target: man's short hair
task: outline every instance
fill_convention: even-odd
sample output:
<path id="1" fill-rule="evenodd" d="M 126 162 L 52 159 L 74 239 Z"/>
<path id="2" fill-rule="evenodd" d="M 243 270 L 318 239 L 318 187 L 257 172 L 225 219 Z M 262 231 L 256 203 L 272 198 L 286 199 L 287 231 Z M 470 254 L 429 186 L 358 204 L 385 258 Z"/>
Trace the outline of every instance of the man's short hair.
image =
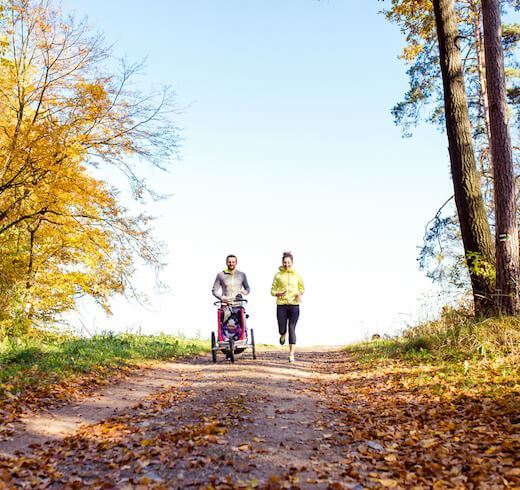
<path id="1" fill-rule="evenodd" d="M 235 258 L 236 261 L 237 259 L 237 257 L 235 255 L 231 254 L 227 256 L 226 259 L 226 263 L 227 261 L 227 260 L 231 258 Z"/>

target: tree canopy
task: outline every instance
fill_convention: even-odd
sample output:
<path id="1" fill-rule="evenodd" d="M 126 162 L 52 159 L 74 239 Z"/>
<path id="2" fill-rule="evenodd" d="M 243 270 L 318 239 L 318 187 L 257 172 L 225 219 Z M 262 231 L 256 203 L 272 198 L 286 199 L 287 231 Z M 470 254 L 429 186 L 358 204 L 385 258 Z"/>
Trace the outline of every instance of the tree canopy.
<path id="1" fill-rule="evenodd" d="M 113 69 L 114 61 L 101 36 L 92 33 L 87 24 L 64 16 L 49 1 L 7 0 L 2 3 L 0 30 L 0 296 L 2 321 L 30 322 L 47 321 L 74 307 L 78 297 L 89 294 L 108 312 L 110 295 L 130 290 L 134 259 L 139 257 L 152 264 L 160 265 L 161 247 L 151 236 L 150 216 L 133 214 L 121 204 L 118 189 L 103 177 L 103 169 L 115 167 L 126 176 L 135 198 L 142 200 L 153 195 L 141 177 L 140 166 L 144 164 L 162 167 L 175 152 L 178 144 L 176 129 L 172 121 L 172 91 L 166 88 L 156 93 L 142 94 L 131 85 L 141 66 L 121 63 L 119 72 Z"/>
<path id="2" fill-rule="evenodd" d="M 404 135 L 410 136 L 415 127 L 422 119 L 443 129 L 445 125 L 444 97 L 432 0 L 391 0 L 383 11 L 387 18 L 398 25 L 405 36 L 406 44 L 401 55 L 408 67 L 409 86 L 402 101 L 398 102 L 392 110 L 396 123 L 402 127 Z M 490 149 L 490 127 L 482 19 L 482 6 L 479 0 L 458 0 L 454 2 L 459 34 L 458 41 L 461 53 L 466 95 L 474 149 L 490 225 L 494 230 L 493 171 Z M 468 275 L 464 264 L 467 258 L 461 245 L 459 221 L 449 198 L 427 226 L 423 245 L 419 258 L 420 265 L 432 279 L 457 287 L 467 287 Z M 502 45 L 504 54 L 511 125 L 518 130 L 519 124 L 518 88 L 520 84 L 520 71 L 517 56 L 517 51 L 520 30 L 518 24 L 504 24 L 502 31 Z M 519 0 L 502 0 L 501 5 L 503 14 L 512 8 L 520 8 Z M 492 264 L 485 264 L 479 261 L 479 273 L 491 277 L 495 274 Z M 518 150 L 513 143 L 515 165 L 518 170 Z"/>

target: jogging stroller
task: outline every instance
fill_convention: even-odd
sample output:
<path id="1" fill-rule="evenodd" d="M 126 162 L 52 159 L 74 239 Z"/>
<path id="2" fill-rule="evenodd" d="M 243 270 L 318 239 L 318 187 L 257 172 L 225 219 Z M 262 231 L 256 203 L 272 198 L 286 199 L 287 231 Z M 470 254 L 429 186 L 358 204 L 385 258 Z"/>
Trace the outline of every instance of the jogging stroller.
<path id="1" fill-rule="evenodd" d="M 217 314 L 217 332 L 211 331 L 211 338 L 212 356 L 213 362 L 217 362 L 217 352 L 220 351 L 233 363 L 235 362 L 235 355 L 242 353 L 248 348 L 251 348 L 253 359 L 256 359 L 256 353 L 254 335 L 253 329 L 248 330 L 247 325 L 247 318 L 250 316 L 246 314 L 245 307 L 247 300 L 238 295 L 234 301 L 217 301 L 213 304 L 218 307 Z"/>

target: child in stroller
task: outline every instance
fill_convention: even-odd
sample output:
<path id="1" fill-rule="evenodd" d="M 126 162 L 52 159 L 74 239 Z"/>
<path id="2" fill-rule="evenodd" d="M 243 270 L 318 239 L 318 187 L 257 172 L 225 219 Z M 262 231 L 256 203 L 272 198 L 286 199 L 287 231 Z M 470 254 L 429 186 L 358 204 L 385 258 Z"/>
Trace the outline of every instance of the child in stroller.
<path id="1" fill-rule="evenodd" d="M 233 312 L 227 321 L 224 322 L 222 326 L 222 336 L 224 340 L 226 340 L 232 337 L 235 340 L 239 340 L 242 336 L 242 332 L 243 328 L 238 318 L 238 314 Z"/>
<path id="2" fill-rule="evenodd" d="M 245 310 L 243 304 L 239 302 L 242 298 L 237 298 L 236 302 L 235 302 L 230 305 L 222 305 L 222 312 L 219 333 L 219 341 L 226 342 L 232 341 L 235 346 L 234 353 L 239 353 L 243 352 L 245 348 L 240 348 L 240 340 L 247 339 L 247 333 L 245 336 Z M 231 358 L 231 354 L 229 350 L 224 350 L 227 359 Z"/>

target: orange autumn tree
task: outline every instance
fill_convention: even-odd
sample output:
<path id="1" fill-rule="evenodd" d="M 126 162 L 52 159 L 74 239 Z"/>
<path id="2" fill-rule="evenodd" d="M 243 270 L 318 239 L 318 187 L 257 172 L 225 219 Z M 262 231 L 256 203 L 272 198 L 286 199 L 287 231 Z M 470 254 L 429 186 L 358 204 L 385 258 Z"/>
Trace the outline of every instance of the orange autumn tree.
<path id="1" fill-rule="evenodd" d="M 89 295 L 108 311 L 110 295 L 132 290 L 131 277 L 136 257 L 156 266 L 160 264 L 161 248 L 150 235 L 149 216 L 130 214 L 120 202 L 117 189 L 103 178 L 103 169 L 116 168 L 126 176 L 135 199 L 141 200 L 153 195 L 139 176 L 139 165 L 146 163 L 162 167 L 177 149 L 176 131 L 170 119 L 172 93 L 166 89 L 157 94 L 141 95 L 130 84 L 139 66 L 123 67 L 118 74 L 109 68 L 113 61 L 101 38 L 91 34 L 86 24 L 65 17 L 47 1 L 5 0 L 2 5 L 0 25 L 0 321 L 4 328 L 53 321 L 62 313 L 73 308 L 80 296 Z"/>

